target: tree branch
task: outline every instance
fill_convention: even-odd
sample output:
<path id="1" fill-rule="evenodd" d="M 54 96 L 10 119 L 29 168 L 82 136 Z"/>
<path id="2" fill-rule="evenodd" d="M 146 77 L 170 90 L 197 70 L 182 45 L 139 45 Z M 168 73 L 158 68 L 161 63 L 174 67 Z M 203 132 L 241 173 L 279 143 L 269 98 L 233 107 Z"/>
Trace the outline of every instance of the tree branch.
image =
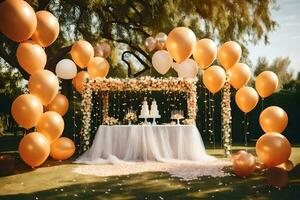
<path id="1" fill-rule="evenodd" d="M 96 12 L 103 21 L 101 22 L 104 24 L 103 31 L 101 35 L 101 37 L 109 40 L 121 43 L 127 44 L 133 50 L 138 52 L 142 55 L 150 62 L 151 58 L 144 50 L 137 46 L 132 44 L 132 42 L 124 39 L 120 39 L 114 38 L 110 30 L 111 30 L 113 24 L 116 24 L 125 28 L 129 33 L 129 29 L 138 31 L 141 33 L 146 37 L 150 36 L 149 35 L 143 28 L 139 28 L 139 26 L 137 26 L 136 22 L 134 22 L 130 19 L 129 18 L 130 22 L 119 21 L 112 11 L 110 10 L 111 6 L 109 5 L 105 5 L 107 6 L 101 6 L 96 9 L 92 10 Z M 125 60 L 124 55 L 130 52 L 133 55 L 139 60 L 139 62 L 145 66 L 145 69 L 141 71 L 143 72 L 138 72 L 139 74 L 142 73 L 150 68 L 150 67 L 145 61 L 135 54 L 129 51 L 125 51 L 122 55 L 122 60 L 127 64 L 129 68 L 128 71 L 129 72 L 128 76 L 130 76 L 131 71 L 130 66 L 127 61 L 124 61 Z M 81 8 L 84 9 L 90 9 L 84 4 L 78 0 L 74 0 L 72 1 L 68 0 L 70 3 L 75 4 Z M 140 14 L 136 8 L 133 8 L 138 15 Z M 134 4 L 129 6 L 134 7 Z M 103 14 L 106 13 L 108 14 Z"/>
<path id="2" fill-rule="evenodd" d="M 131 67 L 129 62 L 125 59 L 125 54 L 130 52 L 128 51 L 126 51 L 122 53 L 122 58 L 121 58 L 123 62 L 125 62 L 127 66 L 128 69 L 127 72 L 128 77 L 132 77 Z"/>
<path id="3" fill-rule="evenodd" d="M 129 23 L 118 21 L 110 21 L 105 23 L 108 23 L 115 24 L 125 27 L 126 29 L 130 29 L 138 31 L 145 35 L 145 37 L 149 37 L 150 35 L 150 34 L 146 32 L 146 31 L 141 28 L 136 26 L 135 24 Z"/>
<path id="4" fill-rule="evenodd" d="M 122 61 L 123 61 L 127 64 L 128 68 L 128 77 L 132 77 L 132 76 L 136 77 L 140 75 L 150 69 L 150 66 L 146 63 L 137 55 L 133 52 L 129 51 L 126 51 L 122 53 Z M 130 63 L 125 59 L 125 54 L 130 54 L 134 56 L 145 68 L 142 70 L 134 74 L 132 74 L 131 69 Z"/>

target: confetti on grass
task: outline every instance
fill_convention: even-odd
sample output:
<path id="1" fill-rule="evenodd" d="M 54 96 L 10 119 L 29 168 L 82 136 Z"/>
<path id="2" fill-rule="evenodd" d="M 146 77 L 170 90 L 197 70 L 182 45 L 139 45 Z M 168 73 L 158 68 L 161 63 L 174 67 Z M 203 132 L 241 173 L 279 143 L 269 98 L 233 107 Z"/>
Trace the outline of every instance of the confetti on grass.
<path id="1" fill-rule="evenodd" d="M 146 172 L 168 172 L 172 176 L 178 177 L 186 181 L 196 179 L 202 176 L 223 177 L 231 175 L 223 171 L 223 168 L 230 165 L 230 161 L 226 160 L 217 160 L 215 161 L 200 163 L 191 162 L 183 163 L 173 163 L 151 162 L 142 162 L 126 163 L 114 164 L 86 165 L 80 165 L 73 169 L 74 173 L 85 175 L 91 175 L 104 177 L 111 176 L 119 176 L 123 175 L 136 174 Z"/>

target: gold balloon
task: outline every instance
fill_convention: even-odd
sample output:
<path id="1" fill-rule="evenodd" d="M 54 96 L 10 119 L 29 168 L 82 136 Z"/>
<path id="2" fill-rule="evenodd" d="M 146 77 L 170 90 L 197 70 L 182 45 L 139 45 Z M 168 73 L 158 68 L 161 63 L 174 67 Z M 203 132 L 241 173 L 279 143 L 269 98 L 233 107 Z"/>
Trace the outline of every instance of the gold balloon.
<path id="1" fill-rule="evenodd" d="M 100 48 L 100 44 L 96 44 L 94 47 L 94 56 L 97 57 L 103 57 L 103 52 L 101 46 Z"/>
<path id="2" fill-rule="evenodd" d="M 262 98 L 265 98 L 269 96 L 274 93 L 278 86 L 278 79 L 277 75 L 273 72 L 269 71 L 264 71 L 257 76 L 255 82 L 255 86 L 257 91 Z"/>
<path id="3" fill-rule="evenodd" d="M 228 70 L 229 74 L 229 79 L 230 83 L 235 89 L 239 89 L 247 84 L 250 79 L 251 75 L 251 71 L 249 67 L 246 64 L 242 63 L 237 63 L 234 65 Z"/>
<path id="4" fill-rule="evenodd" d="M 31 37 L 31 39 L 38 43 L 39 45 L 43 47 L 47 47 L 53 43 L 56 39 L 58 37 L 59 31 L 59 23 L 57 19 L 54 15 L 49 12 L 44 10 L 45 11 L 40 11 L 36 12 L 37 22 L 37 27 L 35 31 Z"/>
<path id="5" fill-rule="evenodd" d="M 106 42 L 104 42 L 100 44 L 100 48 L 101 47 L 103 52 L 103 56 L 104 58 L 108 58 L 111 54 L 111 46 Z"/>
<path id="6" fill-rule="evenodd" d="M 188 28 L 184 27 L 177 27 L 172 30 L 169 34 L 167 38 L 166 45 L 167 49 L 171 55 L 177 63 L 180 63 L 190 57 L 196 45 L 196 37 L 193 31 Z"/>
<path id="7" fill-rule="evenodd" d="M 227 70 L 231 67 L 238 62 L 239 62 L 242 52 L 240 45 L 236 42 L 232 41 L 227 41 L 229 42 L 224 43 L 219 50 L 218 55 L 218 59 L 222 66 Z"/>
<path id="8" fill-rule="evenodd" d="M 237 158 L 233 160 L 233 170 L 236 175 L 241 177 L 245 177 L 250 175 L 254 172 L 256 167 L 256 163 L 255 159 L 253 155 L 249 153 L 240 153 L 237 157 Z"/>
<path id="9" fill-rule="evenodd" d="M 224 85 L 225 83 L 226 75 L 224 69 L 221 67 L 215 65 L 210 67 L 203 72 L 203 82 L 205 86 L 210 92 L 214 94 L 218 92 Z"/>
<path id="10" fill-rule="evenodd" d="M 275 132 L 282 133 L 285 129 L 287 127 L 288 121 L 288 116 L 286 112 L 281 108 L 277 106 L 271 106 L 265 109 L 264 109 L 260 115 L 259 120 L 261 127 L 264 131 L 265 132 Z"/>
<path id="11" fill-rule="evenodd" d="M 54 160 L 65 160 L 69 158 L 74 154 L 75 150 L 75 146 L 73 141 L 68 138 L 64 137 L 61 137 L 51 144 L 51 148 L 50 155 Z"/>
<path id="12" fill-rule="evenodd" d="M 48 105 L 56 96 L 58 92 L 59 88 L 59 83 L 58 79 L 55 74 L 50 71 L 46 70 L 41 70 L 31 75 L 29 79 L 28 86 L 30 94 L 34 95 L 40 99 L 43 105 Z"/>
<path id="13" fill-rule="evenodd" d="M 94 48 L 94 55 L 95 57 L 99 57 L 108 58 L 110 56 L 111 52 L 111 48 L 109 44 L 105 42 L 104 42 L 100 44 L 96 44 L 96 46 Z"/>
<path id="14" fill-rule="evenodd" d="M 33 95 L 29 94 L 23 94 L 16 98 L 13 103 L 11 109 L 12 115 L 16 122 L 23 127 L 27 129 L 31 128 L 36 125 L 41 116 L 43 112 L 43 108 L 42 104 L 38 98 Z"/>
<path id="15" fill-rule="evenodd" d="M 32 41 L 28 40 L 28 41 L 20 43 L 17 49 L 17 59 L 19 63 L 22 67 L 27 73 L 32 74 L 38 71 L 43 70 L 46 64 L 47 60 L 47 56 L 43 48 L 39 46 L 39 45 Z"/>
<path id="16" fill-rule="evenodd" d="M 294 167 L 294 165 L 292 161 L 290 160 L 286 161 L 286 162 L 279 165 L 277 167 L 285 170 L 286 171 L 292 171 Z"/>
<path id="17" fill-rule="evenodd" d="M 54 111 L 58 113 L 62 116 L 68 111 L 69 105 L 68 99 L 66 98 L 67 97 L 61 94 L 57 94 L 57 95 L 50 103 L 47 108 L 48 108 L 49 111 Z"/>
<path id="18" fill-rule="evenodd" d="M 281 188 L 287 185 L 288 183 L 288 173 L 284 170 L 280 168 L 275 167 L 271 167 L 273 168 L 268 169 L 265 174 L 265 177 L 268 183 L 269 184 L 274 187 Z"/>
<path id="19" fill-rule="evenodd" d="M 268 133 L 261 136 L 258 140 L 256 144 L 256 151 L 257 155 L 261 162 L 263 162 L 267 167 L 271 167 L 279 165 L 285 162 L 289 159 L 291 152 L 291 146 L 288 140 L 281 134 L 272 132 L 273 133 Z"/>
<path id="20" fill-rule="evenodd" d="M 33 9 L 26 1 L 22 0 L 4 0 L 0 5 L 0 31 L 10 39 L 17 42 L 21 42 L 29 39 L 34 32 L 37 26 L 37 19 L 35 13 Z"/>
<path id="21" fill-rule="evenodd" d="M 64 121 L 62 117 L 56 112 L 52 111 L 48 111 L 48 112 L 43 113 L 37 124 L 36 128 L 38 132 L 39 132 L 46 136 L 50 143 L 54 142 L 57 139 L 62 135 L 64 128 Z"/>
<path id="22" fill-rule="evenodd" d="M 95 57 L 91 59 L 88 65 L 87 70 L 89 74 L 92 78 L 101 77 L 106 77 L 109 71 L 109 64 L 105 58 L 99 57 Z"/>
<path id="23" fill-rule="evenodd" d="M 147 50 L 147 51 L 151 52 L 156 49 L 156 43 L 157 43 L 156 39 L 152 37 L 147 37 L 149 38 L 146 38 L 145 42 L 145 46 Z"/>
<path id="24" fill-rule="evenodd" d="M 71 56 L 73 60 L 80 68 L 86 68 L 89 62 L 94 56 L 94 50 L 92 46 L 89 42 L 82 40 L 78 40 L 80 41 L 75 42 L 72 47 L 71 50 Z"/>
<path id="25" fill-rule="evenodd" d="M 82 71 L 78 73 L 75 78 L 74 77 L 72 83 L 74 87 L 76 90 L 77 91 L 81 94 L 82 94 L 84 87 L 84 83 L 88 81 L 89 78 L 90 80 L 90 76 L 86 71 Z"/>
<path id="26" fill-rule="evenodd" d="M 37 167 L 41 165 L 48 158 L 50 151 L 50 144 L 47 138 L 42 134 L 38 132 L 31 132 L 23 137 L 19 144 L 19 153 L 21 158 L 23 159 L 25 163 L 32 167 Z"/>
<path id="27" fill-rule="evenodd" d="M 247 154 L 247 152 L 243 150 L 241 150 L 235 153 L 231 156 L 231 160 L 232 162 L 236 159 L 237 159 L 240 154 Z"/>
<path id="28" fill-rule="evenodd" d="M 259 98 L 258 94 L 257 94 L 256 90 L 251 87 L 241 87 L 237 92 L 235 96 L 235 100 L 237 105 L 240 109 L 241 110 L 245 113 L 247 113 L 254 109 L 258 102 Z"/>
<path id="29" fill-rule="evenodd" d="M 193 53 L 193 57 L 197 63 L 202 69 L 206 69 L 208 67 L 213 63 L 216 58 L 217 54 L 217 47 L 213 41 L 209 39 L 205 38 L 198 41 L 195 48 Z"/>
<path id="30" fill-rule="evenodd" d="M 173 62 L 173 61 L 169 53 L 165 50 L 159 50 L 155 52 L 152 57 L 152 64 L 156 71 L 161 74 L 163 75 L 167 73 L 171 67 Z"/>
<path id="31" fill-rule="evenodd" d="M 156 47 L 160 50 L 162 50 L 166 48 L 166 44 L 167 38 L 168 37 L 165 33 L 161 32 L 159 33 L 155 36 L 156 43 Z"/>

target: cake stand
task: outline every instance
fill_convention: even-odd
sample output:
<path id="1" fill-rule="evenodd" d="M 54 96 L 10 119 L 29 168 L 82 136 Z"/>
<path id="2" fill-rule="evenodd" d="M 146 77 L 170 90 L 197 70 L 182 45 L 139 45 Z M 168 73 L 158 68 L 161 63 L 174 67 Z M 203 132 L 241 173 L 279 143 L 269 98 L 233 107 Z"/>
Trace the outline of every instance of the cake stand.
<path id="1" fill-rule="evenodd" d="M 155 115 L 151 116 L 153 115 L 149 116 L 154 119 L 153 120 L 152 125 L 156 125 L 157 123 L 156 124 L 156 119 L 158 119 L 162 117 L 159 115 Z"/>
<path id="2" fill-rule="evenodd" d="M 170 118 L 173 119 L 177 121 L 177 125 L 180 125 L 180 119 L 184 119 L 184 117 L 182 115 L 176 114 Z"/>
<path id="3" fill-rule="evenodd" d="M 144 124 L 148 125 L 149 124 L 147 120 L 150 116 L 148 115 L 140 115 L 139 118 L 144 119 Z"/>

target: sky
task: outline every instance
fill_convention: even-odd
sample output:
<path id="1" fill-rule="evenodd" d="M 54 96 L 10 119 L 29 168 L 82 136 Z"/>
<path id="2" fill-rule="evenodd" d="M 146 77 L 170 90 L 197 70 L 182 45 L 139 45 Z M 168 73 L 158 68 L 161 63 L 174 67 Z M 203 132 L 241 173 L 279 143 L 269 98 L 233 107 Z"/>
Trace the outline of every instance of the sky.
<path id="1" fill-rule="evenodd" d="M 292 60 L 289 68 L 290 69 L 294 70 L 294 75 L 300 71 L 300 0 L 277 0 L 278 9 L 271 9 L 271 16 L 279 25 L 275 31 L 269 33 L 269 38 L 270 44 L 265 45 L 262 41 L 255 45 L 252 44 L 248 46 L 250 53 L 250 58 L 255 67 L 258 57 L 267 57 L 270 63 L 274 58 L 279 57 L 288 57 Z"/>

